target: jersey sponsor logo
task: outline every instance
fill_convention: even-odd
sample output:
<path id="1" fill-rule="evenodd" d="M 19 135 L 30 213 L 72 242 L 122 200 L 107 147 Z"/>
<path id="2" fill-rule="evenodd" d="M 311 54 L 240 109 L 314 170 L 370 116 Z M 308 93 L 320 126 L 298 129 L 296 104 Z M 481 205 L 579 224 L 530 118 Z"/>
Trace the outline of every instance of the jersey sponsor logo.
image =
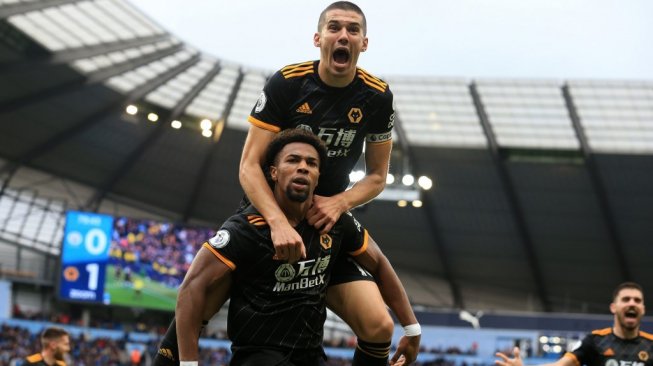
<path id="1" fill-rule="evenodd" d="M 264 108 L 265 107 L 267 100 L 267 96 L 266 98 L 265 92 L 261 92 L 261 93 L 259 97 L 255 106 L 255 111 L 256 113 L 260 113 Z"/>
<path id="2" fill-rule="evenodd" d="M 649 353 L 645 351 L 640 351 L 638 354 L 639 359 L 642 361 L 646 362 L 649 358 Z"/>
<path id="3" fill-rule="evenodd" d="M 299 267 L 297 272 L 291 264 L 281 264 L 274 273 L 277 281 L 272 292 L 282 292 L 309 288 L 326 284 L 325 273 L 330 261 L 330 255 L 325 256 L 296 263 Z"/>
<path id="4" fill-rule="evenodd" d="M 305 114 L 312 114 L 312 110 L 307 102 L 306 102 L 296 109 L 296 113 L 297 112 Z"/>
<path id="5" fill-rule="evenodd" d="M 280 265 L 275 272 L 275 277 L 278 281 L 283 283 L 291 281 L 295 276 L 296 272 L 293 266 L 290 264 L 285 263 L 285 264 Z"/>
<path id="6" fill-rule="evenodd" d="M 351 108 L 347 116 L 348 116 L 350 122 L 353 123 L 358 123 L 362 120 L 363 116 L 363 114 L 360 108 Z"/>
<path id="7" fill-rule="evenodd" d="M 391 140 L 392 136 L 392 132 L 383 132 L 385 133 L 375 134 L 368 134 L 367 137 L 367 141 L 374 143 L 377 142 L 383 142 Z"/>
<path id="8" fill-rule="evenodd" d="M 327 234 L 322 234 L 320 237 L 320 243 L 322 247 L 326 250 L 330 249 L 332 245 L 332 238 Z"/>
<path id="9" fill-rule="evenodd" d="M 230 239 L 230 235 L 228 231 L 223 229 L 224 230 L 219 230 L 214 237 L 210 238 L 208 241 L 210 245 L 214 248 L 219 249 L 224 247 L 228 244 Z"/>
<path id="10" fill-rule="evenodd" d="M 351 129 L 327 127 L 320 127 L 320 130 L 317 135 L 324 141 L 328 148 L 327 157 L 347 157 L 351 150 L 350 148 L 356 136 L 357 131 L 355 129 Z"/>

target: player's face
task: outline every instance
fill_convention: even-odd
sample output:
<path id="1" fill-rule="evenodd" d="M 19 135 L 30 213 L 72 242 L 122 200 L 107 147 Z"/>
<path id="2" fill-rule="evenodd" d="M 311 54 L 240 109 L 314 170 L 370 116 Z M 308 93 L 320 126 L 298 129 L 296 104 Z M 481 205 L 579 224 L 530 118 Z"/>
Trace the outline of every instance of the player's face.
<path id="1" fill-rule="evenodd" d="M 642 294 L 638 289 L 626 288 L 620 291 L 610 307 L 612 313 L 615 314 L 616 320 L 623 329 L 630 330 L 634 330 L 639 327 L 641 320 L 645 313 L 645 308 Z"/>
<path id="2" fill-rule="evenodd" d="M 302 202 L 306 201 L 313 191 L 317 183 L 319 176 L 319 156 L 314 147 L 305 143 L 295 142 L 286 145 L 280 152 L 278 158 L 276 167 L 273 166 L 270 171 L 271 176 L 281 190 L 286 193 L 289 199 L 296 202 Z"/>
<path id="3" fill-rule="evenodd" d="M 57 360 L 62 360 L 63 362 L 65 354 L 69 353 L 71 348 L 70 347 L 70 341 L 69 336 L 64 335 L 57 340 L 53 342 L 53 344 L 55 349 L 54 354 L 54 358 Z"/>
<path id="4" fill-rule="evenodd" d="M 357 63 L 360 53 L 367 49 L 368 40 L 364 33 L 362 24 L 363 20 L 361 15 L 353 11 L 349 11 L 338 9 L 334 9 L 326 12 L 323 26 L 319 32 L 314 35 L 314 42 L 315 46 L 320 48 L 321 52 L 320 65 L 320 76 L 328 80 L 324 80 L 327 84 L 336 82 L 334 86 L 339 86 L 337 80 L 347 79 L 349 83 L 355 74 Z M 326 75 L 321 72 L 324 71 Z"/>

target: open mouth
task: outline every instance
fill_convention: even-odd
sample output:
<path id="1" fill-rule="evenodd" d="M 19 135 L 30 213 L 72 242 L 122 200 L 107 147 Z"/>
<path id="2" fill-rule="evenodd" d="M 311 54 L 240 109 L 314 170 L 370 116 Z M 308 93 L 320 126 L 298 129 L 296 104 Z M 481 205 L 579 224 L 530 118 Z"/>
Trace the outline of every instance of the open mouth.
<path id="1" fill-rule="evenodd" d="M 638 315 L 637 311 L 633 310 L 630 310 L 626 311 L 625 314 L 624 314 L 626 318 L 631 318 L 635 319 L 639 316 Z"/>
<path id="2" fill-rule="evenodd" d="M 339 64 L 344 64 L 348 62 L 350 58 L 350 54 L 348 50 L 345 48 L 339 48 L 334 51 L 332 56 L 334 61 Z"/>
<path id="3" fill-rule="evenodd" d="M 309 183 L 309 181 L 305 178 L 299 177 L 292 179 L 292 182 L 294 185 L 303 187 L 308 185 Z"/>

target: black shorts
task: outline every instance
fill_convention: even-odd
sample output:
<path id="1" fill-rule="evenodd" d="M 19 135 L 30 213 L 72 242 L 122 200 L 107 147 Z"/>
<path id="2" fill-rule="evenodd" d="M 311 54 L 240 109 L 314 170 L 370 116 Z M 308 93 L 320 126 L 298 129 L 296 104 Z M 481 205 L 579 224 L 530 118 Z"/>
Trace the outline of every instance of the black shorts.
<path id="1" fill-rule="evenodd" d="M 324 353 L 321 349 L 315 350 L 294 350 L 274 348 L 251 346 L 240 347 L 232 346 L 232 358 L 229 364 L 231 366 L 321 366 L 326 365 L 325 361 L 326 357 Z"/>
<path id="2" fill-rule="evenodd" d="M 335 262 L 329 283 L 330 286 L 356 281 L 366 280 L 369 281 L 375 281 L 372 275 L 355 261 L 353 258 L 347 255 L 339 255 Z"/>

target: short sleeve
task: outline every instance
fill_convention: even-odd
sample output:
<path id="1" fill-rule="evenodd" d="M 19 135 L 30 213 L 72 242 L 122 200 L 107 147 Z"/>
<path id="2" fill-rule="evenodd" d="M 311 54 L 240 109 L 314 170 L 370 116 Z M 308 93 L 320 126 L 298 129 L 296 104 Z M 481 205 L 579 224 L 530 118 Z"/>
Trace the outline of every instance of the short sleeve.
<path id="1" fill-rule="evenodd" d="M 341 216 L 343 233 L 343 241 L 342 245 L 343 251 L 348 253 L 349 255 L 356 256 L 363 253 L 367 250 L 369 235 L 367 231 L 354 217 L 350 212 L 347 212 Z"/>
<path id="2" fill-rule="evenodd" d="M 383 94 L 379 95 L 378 100 L 379 106 L 372 120 L 372 124 L 366 138 L 366 142 L 371 143 L 384 143 L 392 140 L 392 130 L 394 126 L 395 116 L 393 97 L 392 93 L 388 87 Z"/>
<path id="3" fill-rule="evenodd" d="M 287 111 L 289 86 L 290 82 L 284 78 L 280 71 L 277 71 L 268 81 L 265 85 L 259 97 L 248 118 L 250 123 L 258 127 L 274 132 L 278 132 L 285 128 L 284 122 L 289 120 Z"/>
<path id="4" fill-rule="evenodd" d="M 252 249 L 251 240 L 247 240 L 246 236 L 243 233 L 243 229 L 236 222 L 230 221 L 226 221 L 223 225 L 216 233 L 213 237 L 208 240 L 203 246 L 210 251 L 221 261 L 233 270 L 236 270 L 238 264 L 247 260 L 248 253 L 251 253 Z"/>
<path id="5" fill-rule="evenodd" d="M 586 364 L 591 364 L 590 360 L 591 361 L 594 357 L 593 336 L 589 333 L 580 343 L 577 347 L 570 352 L 568 352 L 562 357 L 566 357 L 572 359 L 575 363 L 578 366 Z"/>

